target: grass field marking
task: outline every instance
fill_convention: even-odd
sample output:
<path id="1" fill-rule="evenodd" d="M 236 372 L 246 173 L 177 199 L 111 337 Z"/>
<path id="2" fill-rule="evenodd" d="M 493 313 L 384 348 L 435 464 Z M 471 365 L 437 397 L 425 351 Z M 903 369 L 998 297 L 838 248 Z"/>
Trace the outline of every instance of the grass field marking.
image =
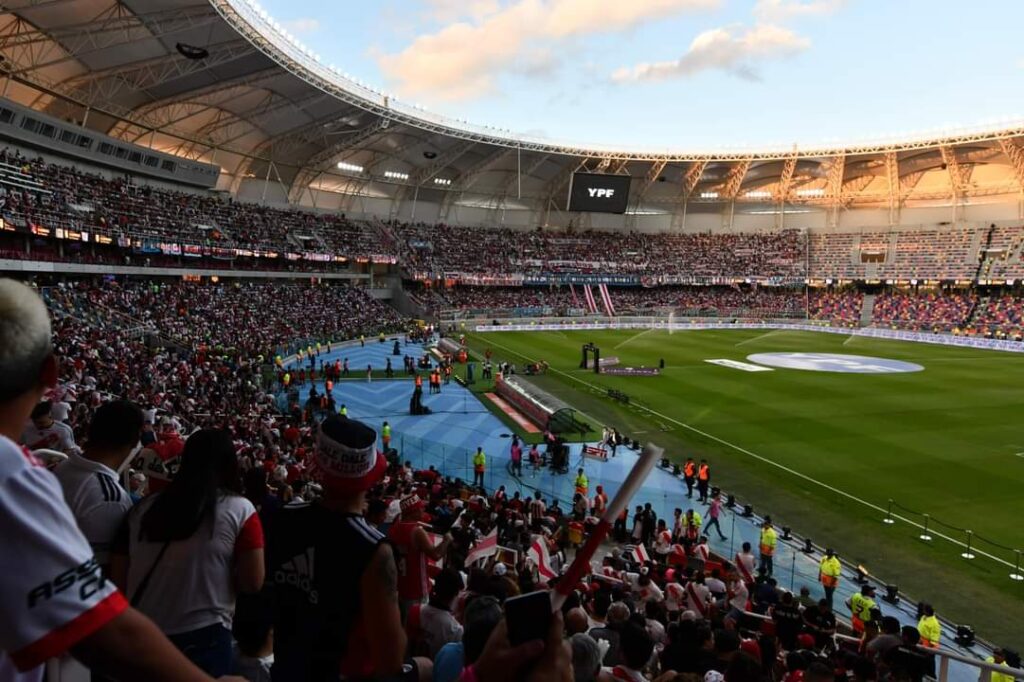
<path id="1" fill-rule="evenodd" d="M 783 329 L 775 329 L 751 338 L 739 342 L 735 344 L 736 347 L 740 346 L 766 338 L 770 337 L 774 335 L 788 331 Z"/>
<path id="2" fill-rule="evenodd" d="M 685 423 L 646 407 L 637 406 L 641 409 L 651 414 L 757 460 L 775 467 L 790 474 L 883 514 L 887 514 L 888 510 L 777 462 Z M 551 367 L 548 370 L 567 377 L 603 394 L 605 391 L 595 384 L 583 380 L 567 372 Z M 972 546 L 971 551 L 991 559 L 1013 569 L 1015 564 Z M 967 544 L 929 527 L 928 532 L 934 536 L 939 537 L 961 547 L 967 548 Z M 534 359 L 504 345 L 491 341 L 492 345 L 532 362 Z M 892 516 L 910 525 L 923 530 L 925 526 L 893 512 Z"/>
<path id="3" fill-rule="evenodd" d="M 621 347 L 646 334 L 657 329 L 653 328 L 654 327 L 641 331 L 631 336 L 625 340 L 613 347 L 613 350 Z"/>
<path id="4" fill-rule="evenodd" d="M 847 337 L 842 344 L 844 346 L 848 345 L 850 342 L 857 338 L 855 335 L 852 334 Z"/>

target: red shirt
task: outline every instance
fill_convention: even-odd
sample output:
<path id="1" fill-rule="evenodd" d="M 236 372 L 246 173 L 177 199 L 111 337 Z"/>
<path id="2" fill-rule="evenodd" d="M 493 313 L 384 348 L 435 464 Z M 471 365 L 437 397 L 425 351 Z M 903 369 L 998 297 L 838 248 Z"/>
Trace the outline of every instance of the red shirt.
<path id="1" fill-rule="evenodd" d="M 415 522 L 396 522 L 389 528 L 388 537 L 396 552 L 398 575 L 398 594 L 401 599 L 406 600 L 418 601 L 424 599 L 429 593 L 429 585 L 426 564 L 426 558 L 423 552 L 413 547 L 413 539 L 415 531 L 421 526 Z"/>

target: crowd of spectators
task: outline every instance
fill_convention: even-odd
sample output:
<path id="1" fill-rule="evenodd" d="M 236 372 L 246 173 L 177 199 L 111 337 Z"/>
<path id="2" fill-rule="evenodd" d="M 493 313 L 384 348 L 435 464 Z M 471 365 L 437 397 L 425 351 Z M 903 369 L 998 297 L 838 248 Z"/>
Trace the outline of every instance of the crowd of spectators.
<path id="1" fill-rule="evenodd" d="M 286 354 L 298 344 L 324 343 L 400 329 L 404 323 L 395 310 L 359 289 L 346 286 L 251 283 L 217 285 L 174 281 L 149 282 L 69 280 L 42 290 L 53 313 L 54 347 L 63 360 L 61 367 L 62 391 L 77 396 L 76 409 L 68 422 L 79 435 L 84 431 L 87 406 L 95 406 L 106 396 L 122 396 L 166 416 L 176 432 L 182 422 L 195 426 L 226 426 L 248 439 L 270 431 L 275 405 L 268 393 L 265 369 L 278 354 Z"/>
<path id="2" fill-rule="evenodd" d="M 246 334 L 252 321 L 238 311 L 258 299 L 265 319 L 284 320 L 289 303 L 337 295 L 300 287 L 277 307 L 258 288 L 230 293 L 179 284 L 100 287 L 79 283 L 46 290 L 54 315 L 52 352 L 61 358 L 63 381 L 48 353 L 24 393 L 0 396 L 5 415 L 15 408 L 25 433 L 14 435 L 6 424 L 0 447 L 17 435 L 29 446 L 62 450 L 67 456 L 50 480 L 31 473 L 21 452 L 2 450 L 5 476 L 20 476 L 19 484 L 51 496 L 49 513 L 71 518 L 61 551 L 38 525 L 19 526 L 17 541 L 30 561 L 43 548 L 111 578 L 101 597 L 68 610 L 65 619 L 84 612 L 97 629 L 132 617 L 130 644 L 145 645 L 146 656 L 128 657 L 100 638 L 61 640 L 96 668 L 135 679 L 205 679 L 233 673 L 251 681 L 337 678 L 461 681 L 484 680 L 653 680 L 736 682 L 920 681 L 934 673 L 934 660 L 916 646 L 925 633 L 873 611 L 858 638 L 840 640 L 830 602 L 783 590 L 745 542 L 734 558 L 711 553 L 699 514 L 677 509 L 674 519 L 658 519 L 649 504 L 619 518 L 613 538 L 575 585 L 562 585 L 564 571 L 608 500 L 601 488 L 578 490 L 573 500 L 545 499 L 540 492 L 477 488 L 434 469 L 415 470 L 394 450 L 379 451 L 375 429 L 335 414 L 319 425 L 297 412 L 278 414 L 259 387 L 252 355 L 276 340 L 270 335 L 228 351 L 229 339 Z M 510 599 L 542 589 L 561 588 L 569 597 L 534 641 L 512 641 L 506 609 Z M 5 319 L 0 364 L 7 368 L 18 353 L 39 363 L 38 353 L 19 336 L 39 323 L 28 292 L 0 281 L 0 314 L 18 314 L 19 326 Z M 164 305 L 172 311 L 158 322 L 191 346 L 171 353 L 132 341 L 133 312 Z M 31 612 L 3 644 L 23 670 L 43 660 L 27 650 Z M 223 329 L 208 325 L 191 334 L 181 323 L 184 301 L 206 299 L 203 316 L 218 316 Z M 40 497 L 27 496 L 16 504 L 38 506 Z M 135 472 L 123 478 L 119 469 L 130 462 Z M 712 492 L 710 505 L 721 510 L 721 498 Z M 12 567 L 20 552 L 4 558 Z M 649 559 L 637 543 L 653 549 Z"/>
<path id="3" fill-rule="evenodd" d="M 616 315 L 676 313 L 689 316 L 742 317 L 795 317 L 804 315 L 805 300 L 802 290 L 793 288 L 721 286 L 666 286 L 649 288 L 633 287 L 608 287 Z M 437 309 L 471 310 L 526 314 L 565 315 L 587 310 L 582 287 L 577 287 L 575 298 L 568 285 L 557 287 L 524 287 L 458 286 L 433 292 L 437 297 L 429 302 Z M 595 289 L 595 302 L 603 314 L 603 304 Z"/>
<path id="4" fill-rule="evenodd" d="M 41 158 L 28 158 L 16 150 L 4 149 L 0 151 L 0 164 L 19 166 L 23 175 L 33 180 L 20 186 L 0 184 L 0 213 L 8 223 L 18 225 L 37 225 L 53 230 L 59 228 L 115 237 L 120 236 L 203 246 L 284 252 L 317 252 L 353 258 L 392 257 L 382 244 L 379 233 L 368 225 L 346 219 L 344 215 L 274 208 L 226 199 L 211 193 L 179 190 L 153 184 L 139 184 L 124 177 L 108 177 L 65 165 L 50 163 Z"/>
<path id="5" fill-rule="evenodd" d="M 386 226 L 394 237 L 403 263 L 410 272 L 427 275 L 516 275 L 546 272 L 598 273 L 700 278 L 756 276 L 761 277 L 802 278 L 806 271 L 806 236 L 797 230 L 759 233 L 697 234 L 653 234 L 630 232 L 556 232 L 539 229 L 534 231 L 461 227 L 443 224 L 405 223 L 394 221 Z"/>
<path id="6" fill-rule="evenodd" d="M 947 290 L 939 291 L 916 291 L 893 289 L 879 294 L 875 299 L 872 314 L 872 323 L 877 326 L 881 326 L 918 331 L 948 332 L 966 326 L 977 303 L 976 293 Z"/>
<path id="7" fill-rule="evenodd" d="M 814 288 L 809 290 L 808 299 L 808 311 L 810 319 L 819 320 L 826 320 L 845 325 L 858 325 L 861 319 L 863 299 L 863 293 L 853 287 L 839 290 L 821 289 Z"/>
<path id="8" fill-rule="evenodd" d="M 1021 340 L 1024 335 L 1024 298 L 1018 293 L 994 294 L 982 297 L 975 308 L 966 332 L 978 334 L 988 337 L 1007 338 Z"/>

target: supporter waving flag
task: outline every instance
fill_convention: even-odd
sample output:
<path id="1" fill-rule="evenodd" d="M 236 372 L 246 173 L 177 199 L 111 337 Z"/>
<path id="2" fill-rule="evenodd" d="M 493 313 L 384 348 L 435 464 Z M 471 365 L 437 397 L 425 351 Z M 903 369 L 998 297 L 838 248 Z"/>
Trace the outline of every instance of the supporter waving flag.
<path id="1" fill-rule="evenodd" d="M 471 565 L 483 559 L 490 557 L 498 552 L 497 528 L 493 528 L 491 532 L 481 538 L 467 555 L 465 562 L 467 566 Z"/>

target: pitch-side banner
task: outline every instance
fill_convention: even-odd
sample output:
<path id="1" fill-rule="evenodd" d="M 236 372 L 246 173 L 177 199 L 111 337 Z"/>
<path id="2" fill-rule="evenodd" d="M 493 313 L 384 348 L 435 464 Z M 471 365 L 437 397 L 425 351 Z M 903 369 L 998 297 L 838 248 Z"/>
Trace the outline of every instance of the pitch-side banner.
<path id="1" fill-rule="evenodd" d="M 966 347 L 1024 353 L 1024 343 L 1016 341 L 991 339 L 874 328 L 853 329 L 768 322 L 754 323 L 700 323 L 653 321 L 621 322 L 556 323 L 477 325 L 476 332 L 528 331 L 558 331 L 661 329 L 675 331 L 728 329 L 742 329 L 789 330 L 830 333 L 853 336 L 917 342 L 950 346 Z"/>

